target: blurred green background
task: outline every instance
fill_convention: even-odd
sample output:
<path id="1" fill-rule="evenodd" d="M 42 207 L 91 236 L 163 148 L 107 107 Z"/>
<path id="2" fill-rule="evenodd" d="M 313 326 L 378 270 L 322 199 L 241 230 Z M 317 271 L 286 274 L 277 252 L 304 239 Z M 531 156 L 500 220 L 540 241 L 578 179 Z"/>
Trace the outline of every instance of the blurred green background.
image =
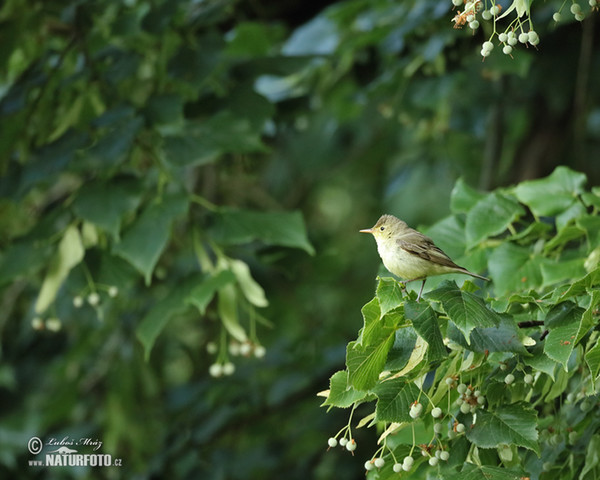
<path id="1" fill-rule="evenodd" d="M 479 52 L 492 27 L 452 29 L 452 2 L 433 0 L 354 0 L 321 2 L 220 0 L 32 1 L 6 0 L 0 8 L 0 473 L 3 478 L 121 478 L 294 479 L 363 478 L 363 451 L 373 453 L 377 434 L 373 430 L 357 429 L 358 455 L 327 450 L 327 439 L 346 424 L 348 412 L 322 410 L 316 393 L 327 388 L 329 376 L 344 365 L 345 347 L 362 325 L 360 309 L 372 296 L 380 262 L 372 239 L 358 234 L 385 212 L 397 215 L 415 227 L 427 226 L 449 214 L 449 195 L 457 179 L 483 190 L 547 175 L 560 163 L 586 173 L 592 185 L 600 180 L 599 14 L 583 4 L 588 17 L 579 23 L 566 11 L 558 25 L 551 18 L 562 2 L 533 2 L 532 19 L 541 41 L 537 48 L 518 45 L 510 58 L 497 49 L 483 61 Z M 240 323 L 254 344 L 266 347 L 266 355 L 237 355 L 223 327 L 222 310 L 214 299 L 203 314 L 184 302 L 186 285 L 205 281 L 210 272 L 198 252 L 215 262 L 222 255 L 245 262 L 270 303 L 263 309 L 239 301 Z M 100 452 L 123 460 L 122 468 L 29 467 L 28 441 L 32 438 L 95 438 L 103 442 Z M 69 224 L 78 228 L 86 255 L 68 270 L 49 309 L 35 310 L 44 279 L 58 268 L 56 250 Z M 293 224 L 297 242 L 283 242 L 292 217 L 282 216 L 281 229 L 233 238 L 227 211 L 276 213 L 300 211 L 305 224 Z M 147 362 L 140 339 L 140 324 L 151 315 L 159 331 Z M 234 363 L 234 373 L 218 378 L 209 376 L 216 344 L 221 360 Z M 94 291 L 100 296 L 97 306 L 86 302 Z"/>

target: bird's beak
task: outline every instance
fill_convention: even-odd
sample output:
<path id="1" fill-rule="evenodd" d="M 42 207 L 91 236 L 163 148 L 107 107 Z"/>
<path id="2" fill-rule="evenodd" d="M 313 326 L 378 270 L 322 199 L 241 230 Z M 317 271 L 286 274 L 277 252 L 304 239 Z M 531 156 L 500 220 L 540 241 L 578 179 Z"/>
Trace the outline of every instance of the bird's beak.
<path id="1" fill-rule="evenodd" d="M 361 233 L 368 233 L 372 234 L 373 233 L 373 229 L 371 228 L 367 229 L 363 229 L 358 231 Z"/>

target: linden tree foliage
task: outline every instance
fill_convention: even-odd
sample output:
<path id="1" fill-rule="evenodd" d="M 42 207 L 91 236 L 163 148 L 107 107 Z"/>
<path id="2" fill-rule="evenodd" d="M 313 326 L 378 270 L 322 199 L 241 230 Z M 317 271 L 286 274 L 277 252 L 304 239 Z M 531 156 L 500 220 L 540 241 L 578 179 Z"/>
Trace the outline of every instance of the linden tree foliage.
<path id="1" fill-rule="evenodd" d="M 346 370 L 334 373 L 324 406 L 359 409 L 367 416 L 358 426 L 376 427 L 381 433 L 377 452 L 364 452 L 369 479 L 404 478 L 581 479 L 600 474 L 597 451 L 588 448 L 600 440 L 600 328 L 600 259 L 596 241 L 600 228 L 597 190 L 586 188 L 586 176 L 560 166 L 549 176 L 485 194 L 475 192 L 459 180 L 451 195 L 452 214 L 431 227 L 427 232 L 439 245 L 458 234 L 468 242 L 462 244 L 461 262 L 489 276 L 491 282 L 473 281 L 457 275 L 429 278 L 422 302 L 416 303 L 416 293 L 397 280 L 386 276 L 378 278 L 375 297 L 363 308 L 364 325 L 357 340 L 347 345 Z M 342 438 L 351 436 L 351 423 L 339 434 Z"/>

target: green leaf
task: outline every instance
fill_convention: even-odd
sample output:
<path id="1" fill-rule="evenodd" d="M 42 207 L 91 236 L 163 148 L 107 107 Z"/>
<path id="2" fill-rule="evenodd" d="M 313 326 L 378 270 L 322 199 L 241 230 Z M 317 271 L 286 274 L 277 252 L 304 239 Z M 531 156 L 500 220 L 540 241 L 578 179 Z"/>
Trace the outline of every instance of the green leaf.
<path id="1" fill-rule="evenodd" d="M 172 317 L 185 311 L 188 307 L 187 299 L 191 292 L 203 279 L 196 275 L 186 279 L 182 282 L 175 284 L 174 288 L 170 289 L 167 296 L 155 303 L 144 317 L 136 329 L 136 336 L 143 346 L 145 359 L 148 362 L 150 353 L 157 338 Z"/>
<path id="2" fill-rule="evenodd" d="M 520 204 L 511 198 L 494 192 L 489 194 L 479 201 L 468 211 L 466 221 L 466 232 L 467 246 L 472 247 L 487 238 L 504 232 L 506 228 L 525 213 Z"/>
<path id="3" fill-rule="evenodd" d="M 496 293 L 500 295 L 533 289 L 542 285 L 541 265 L 546 259 L 542 257 L 534 255 L 532 251 L 527 247 L 523 247 L 510 243 L 503 243 L 493 251 L 489 258 L 488 263 L 490 274 L 493 280 Z"/>
<path id="4" fill-rule="evenodd" d="M 598 245 L 600 242 L 600 216 L 596 215 L 584 215 L 576 219 L 576 225 L 584 230 L 585 230 L 587 237 L 589 245 L 594 246 Z"/>
<path id="5" fill-rule="evenodd" d="M 548 260 L 541 264 L 541 269 L 543 281 L 543 285 L 548 286 L 557 284 L 566 280 L 582 277 L 586 272 L 584 266 L 584 258 L 577 258 L 570 260 L 556 261 Z"/>
<path id="6" fill-rule="evenodd" d="M 533 451 L 540 457 L 540 448 L 538 443 L 537 422 L 537 412 L 526 403 L 522 402 L 508 405 L 500 405 L 494 410 L 479 410 L 477 414 L 476 423 L 466 429 L 466 435 L 469 440 L 480 448 L 494 448 L 505 444 L 523 447 Z"/>
<path id="7" fill-rule="evenodd" d="M 402 378 L 396 378 L 379 383 L 373 390 L 378 398 L 375 413 L 377 422 L 409 422 L 413 421 L 409 414 L 411 405 L 419 399 L 420 391 L 413 382 L 408 382 Z M 425 396 L 421 396 L 421 403 L 426 402 Z"/>
<path id="8" fill-rule="evenodd" d="M 399 282 L 392 278 L 380 278 L 377 288 L 376 295 L 378 299 L 381 312 L 381 316 L 403 304 L 402 290 Z"/>
<path id="9" fill-rule="evenodd" d="M 585 310 L 581 318 L 581 321 L 578 332 L 575 339 L 575 344 L 578 344 L 582 339 L 597 323 L 596 313 L 598 309 L 598 305 L 600 304 L 600 290 L 594 290 L 591 294 L 589 304 Z"/>
<path id="10" fill-rule="evenodd" d="M 488 308 L 481 298 L 469 292 L 461 291 L 457 286 L 455 282 L 445 281 L 437 289 L 427 294 L 426 298 L 435 300 L 441 302 L 443 308 L 450 319 L 461 331 L 468 343 L 470 332 L 477 327 L 491 327 L 497 325 L 500 321 L 500 316 Z"/>
<path id="11" fill-rule="evenodd" d="M 501 316 L 499 325 L 486 328 L 476 328 L 471 331 L 470 338 L 470 343 L 466 343 L 465 338 L 454 328 L 449 325 L 447 335 L 452 340 L 467 349 L 478 353 L 495 352 L 512 352 L 527 355 L 527 351 L 520 339 L 520 334 L 514 320 L 510 317 L 506 316 Z"/>
<path id="12" fill-rule="evenodd" d="M 557 215 L 569 209 L 577 201 L 577 196 L 583 192 L 583 187 L 586 182 L 586 176 L 581 173 L 575 172 L 564 166 L 558 166 L 551 175 L 543 179 L 527 181 L 521 183 L 514 188 L 514 193 L 520 201 L 530 207 L 533 213 L 538 216 L 552 216 Z"/>
<path id="13" fill-rule="evenodd" d="M 138 181 L 128 180 L 114 180 L 110 182 L 95 182 L 82 187 L 73 203 L 73 208 L 76 214 L 81 218 L 96 225 L 112 235 L 114 239 L 118 240 L 122 221 L 125 215 L 136 210 L 141 200 L 141 189 Z"/>
<path id="14" fill-rule="evenodd" d="M 595 479 L 600 471 L 600 434 L 596 434 L 592 436 L 587 445 L 585 461 L 583 468 L 579 476 L 579 480 Z"/>
<path id="15" fill-rule="evenodd" d="M 152 203 L 134 222 L 132 226 L 126 231 L 121 242 L 115 246 L 114 253 L 122 257 L 135 267 L 144 276 L 146 285 L 150 285 L 152 273 L 158 261 L 170 238 L 171 225 L 176 218 L 186 213 L 189 204 L 185 197 L 178 195 L 164 197 L 161 201 Z"/>
<path id="16" fill-rule="evenodd" d="M 462 178 L 459 178 L 456 183 L 451 193 L 450 208 L 453 213 L 466 213 L 477 204 L 477 202 L 485 198 L 486 194 L 478 191 L 466 184 Z"/>
<path id="17" fill-rule="evenodd" d="M 237 297 L 235 285 L 230 284 L 226 284 L 218 290 L 218 311 L 221 322 L 229 334 L 235 339 L 241 343 L 245 343 L 248 339 L 245 331 L 239 322 L 237 307 Z"/>
<path id="18" fill-rule="evenodd" d="M 197 307 L 202 314 L 205 314 L 206 308 L 211 301 L 218 290 L 229 283 L 233 283 L 236 279 L 235 275 L 229 270 L 223 270 L 204 280 L 191 291 L 189 297 L 186 299 L 187 303 L 191 304 Z"/>
<path id="19" fill-rule="evenodd" d="M 394 341 L 388 353 L 387 360 L 384 366 L 385 370 L 392 371 L 399 371 L 405 368 L 415 349 L 418 337 L 418 335 L 413 327 L 405 327 L 396 329 L 394 336 Z"/>
<path id="20" fill-rule="evenodd" d="M 562 302 L 570 298 L 586 294 L 594 287 L 600 284 L 600 268 L 597 268 L 586 275 L 582 278 L 573 283 L 566 288 L 566 290 L 560 289 L 559 292 L 559 296 L 556 301 L 557 304 Z"/>
<path id="21" fill-rule="evenodd" d="M 549 332 L 545 340 L 544 351 L 548 357 L 562 364 L 566 372 L 567 368 L 567 363 L 573 351 L 578 336 L 583 325 L 582 318 L 584 309 L 571 302 L 564 302 L 555 306 L 548 314 L 545 320 L 545 325 Z"/>
<path id="22" fill-rule="evenodd" d="M 394 340 L 394 334 L 391 333 L 378 344 L 369 345 L 364 347 L 356 342 L 352 342 L 348 344 L 346 359 L 349 375 L 349 383 L 355 388 L 359 390 L 367 390 L 375 386 L 385 363 L 388 352 Z"/>
<path id="23" fill-rule="evenodd" d="M 551 359 L 545 354 L 541 345 L 540 346 L 536 346 L 531 356 L 523 358 L 524 363 L 534 369 L 545 373 L 552 378 L 553 382 L 555 379 L 557 362 Z"/>
<path id="24" fill-rule="evenodd" d="M 55 299 L 58 291 L 67 277 L 72 268 L 79 264 L 84 257 L 85 251 L 80 233 L 76 226 L 70 225 L 65 231 L 57 250 L 42 284 L 35 306 L 35 312 L 39 314 L 43 313 Z"/>
<path id="25" fill-rule="evenodd" d="M 301 212 L 263 212 L 244 210 L 222 209 L 217 216 L 213 232 L 215 241 L 228 245 L 237 245 L 259 240 L 269 245 L 273 245 L 303 249 L 312 256 L 316 252 L 308 240 Z"/>
<path id="26" fill-rule="evenodd" d="M 595 393 L 598 393 L 598 383 L 600 371 L 600 341 L 596 341 L 596 344 L 586 352 L 585 357 L 585 361 L 590 371 L 592 379 L 594 383 L 595 387 Z"/>
<path id="27" fill-rule="evenodd" d="M 565 245 L 573 240 L 583 237 L 586 233 L 586 229 L 576 226 L 566 226 L 558 231 L 556 235 L 549 240 L 544 246 L 544 254 L 549 254 L 553 250 L 560 247 L 564 247 Z"/>
<path id="28" fill-rule="evenodd" d="M 322 406 L 332 406 L 340 408 L 347 408 L 362 400 L 367 396 L 367 392 L 355 390 L 348 382 L 348 371 L 338 371 L 331 377 L 329 394 Z"/>
<path id="29" fill-rule="evenodd" d="M 413 326 L 416 331 L 428 344 L 428 362 L 435 362 L 446 358 L 448 355 L 440 330 L 437 316 L 430 306 L 410 300 L 405 303 L 405 312 L 406 318 L 412 321 Z"/>
<path id="30" fill-rule="evenodd" d="M 486 465 L 476 465 L 469 463 L 465 463 L 465 465 L 461 472 L 457 473 L 452 472 L 450 473 L 443 472 L 441 480 L 522 480 L 526 475 L 522 472 L 504 468 Z"/>

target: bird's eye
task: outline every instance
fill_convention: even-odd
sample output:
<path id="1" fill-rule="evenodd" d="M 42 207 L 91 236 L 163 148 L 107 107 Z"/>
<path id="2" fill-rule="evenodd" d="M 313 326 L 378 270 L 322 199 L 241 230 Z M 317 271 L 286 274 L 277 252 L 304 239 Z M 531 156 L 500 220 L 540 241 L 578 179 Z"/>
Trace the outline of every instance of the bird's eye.
<path id="1" fill-rule="evenodd" d="M 380 228 L 380 231 L 384 231 L 385 229 L 384 225 L 383 227 L 382 225 Z"/>

